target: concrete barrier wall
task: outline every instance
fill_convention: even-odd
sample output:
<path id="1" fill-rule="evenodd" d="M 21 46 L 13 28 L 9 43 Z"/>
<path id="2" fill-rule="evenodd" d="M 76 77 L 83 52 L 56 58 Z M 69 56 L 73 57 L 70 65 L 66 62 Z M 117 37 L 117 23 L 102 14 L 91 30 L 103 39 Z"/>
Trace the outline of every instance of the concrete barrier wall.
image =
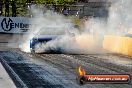
<path id="1" fill-rule="evenodd" d="M 128 37 L 114 36 L 110 35 L 106 35 L 105 37 L 104 35 L 103 48 L 105 49 L 112 52 L 117 53 L 123 54 L 126 55 L 132 56 L 132 38 Z"/>
<path id="2" fill-rule="evenodd" d="M 19 43 L 20 40 L 21 42 L 22 34 L 7 34 L 3 33 L 5 34 L 0 33 L 0 48 L 6 48 L 10 47 L 13 48 L 17 48 Z"/>

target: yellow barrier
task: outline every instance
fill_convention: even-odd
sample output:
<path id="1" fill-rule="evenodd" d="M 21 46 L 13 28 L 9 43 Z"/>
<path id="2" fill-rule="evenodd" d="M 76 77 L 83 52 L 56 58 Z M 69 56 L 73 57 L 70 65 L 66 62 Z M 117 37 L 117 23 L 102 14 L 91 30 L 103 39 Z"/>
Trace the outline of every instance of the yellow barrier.
<path id="1" fill-rule="evenodd" d="M 118 53 L 126 55 L 132 56 L 132 38 L 128 37 L 114 36 L 110 35 L 106 35 L 105 37 L 104 35 L 103 48 L 112 52 Z"/>

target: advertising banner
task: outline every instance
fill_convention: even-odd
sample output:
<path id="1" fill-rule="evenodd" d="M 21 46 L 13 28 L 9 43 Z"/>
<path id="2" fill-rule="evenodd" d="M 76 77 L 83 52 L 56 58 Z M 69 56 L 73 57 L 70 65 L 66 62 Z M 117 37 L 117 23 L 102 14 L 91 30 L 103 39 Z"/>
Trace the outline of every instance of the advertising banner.
<path id="1" fill-rule="evenodd" d="M 30 26 L 32 26 L 31 22 L 32 18 L 22 17 L 0 17 L 0 33 L 26 33 L 30 30 Z"/>

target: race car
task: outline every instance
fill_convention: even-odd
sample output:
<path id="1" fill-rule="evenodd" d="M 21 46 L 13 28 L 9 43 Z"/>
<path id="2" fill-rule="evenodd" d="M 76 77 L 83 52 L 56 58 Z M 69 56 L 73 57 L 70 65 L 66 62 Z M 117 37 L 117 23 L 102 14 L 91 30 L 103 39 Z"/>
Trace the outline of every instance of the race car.
<path id="1" fill-rule="evenodd" d="M 63 49 L 61 47 L 57 46 L 57 48 L 53 48 L 49 47 L 48 48 L 46 47 L 45 49 L 45 47 L 48 43 L 49 42 L 53 41 L 57 41 L 58 38 L 58 40 L 62 38 L 66 35 L 67 35 L 73 39 L 74 42 L 75 40 L 74 36 L 75 38 L 75 34 L 70 32 L 67 30 L 68 31 L 63 30 L 59 31 L 61 30 L 57 31 L 53 31 L 53 29 L 52 28 L 48 28 L 48 32 L 46 31 L 43 32 L 42 30 L 41 32 L 36 34 L 31 40 L 30 38 L 30 49 L 31 53 L 41 53 L 37 51 L 37 48 L 42 48 L 40 49 L 44 50 L 44 53 L 62 53 L 63 51 Z M 55 28 L 54 30 L 56 30 Z M 38 45 L 40 46 L 37 46 Z"/>

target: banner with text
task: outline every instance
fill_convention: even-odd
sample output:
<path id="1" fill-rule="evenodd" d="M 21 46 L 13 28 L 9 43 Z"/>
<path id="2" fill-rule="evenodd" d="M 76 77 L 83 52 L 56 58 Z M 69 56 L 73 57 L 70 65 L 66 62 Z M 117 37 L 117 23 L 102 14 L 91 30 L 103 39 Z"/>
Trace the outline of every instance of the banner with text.
<path id="1" fill-rule="evenodd" d="M 30 29 L 31 31 L 30 27 L 34 25 L 32 23 L 31 25 L 32 19 L 33 18 L 21 17 L 0 17 L 0 32 L 3 33 L 27 33 Z"/>

